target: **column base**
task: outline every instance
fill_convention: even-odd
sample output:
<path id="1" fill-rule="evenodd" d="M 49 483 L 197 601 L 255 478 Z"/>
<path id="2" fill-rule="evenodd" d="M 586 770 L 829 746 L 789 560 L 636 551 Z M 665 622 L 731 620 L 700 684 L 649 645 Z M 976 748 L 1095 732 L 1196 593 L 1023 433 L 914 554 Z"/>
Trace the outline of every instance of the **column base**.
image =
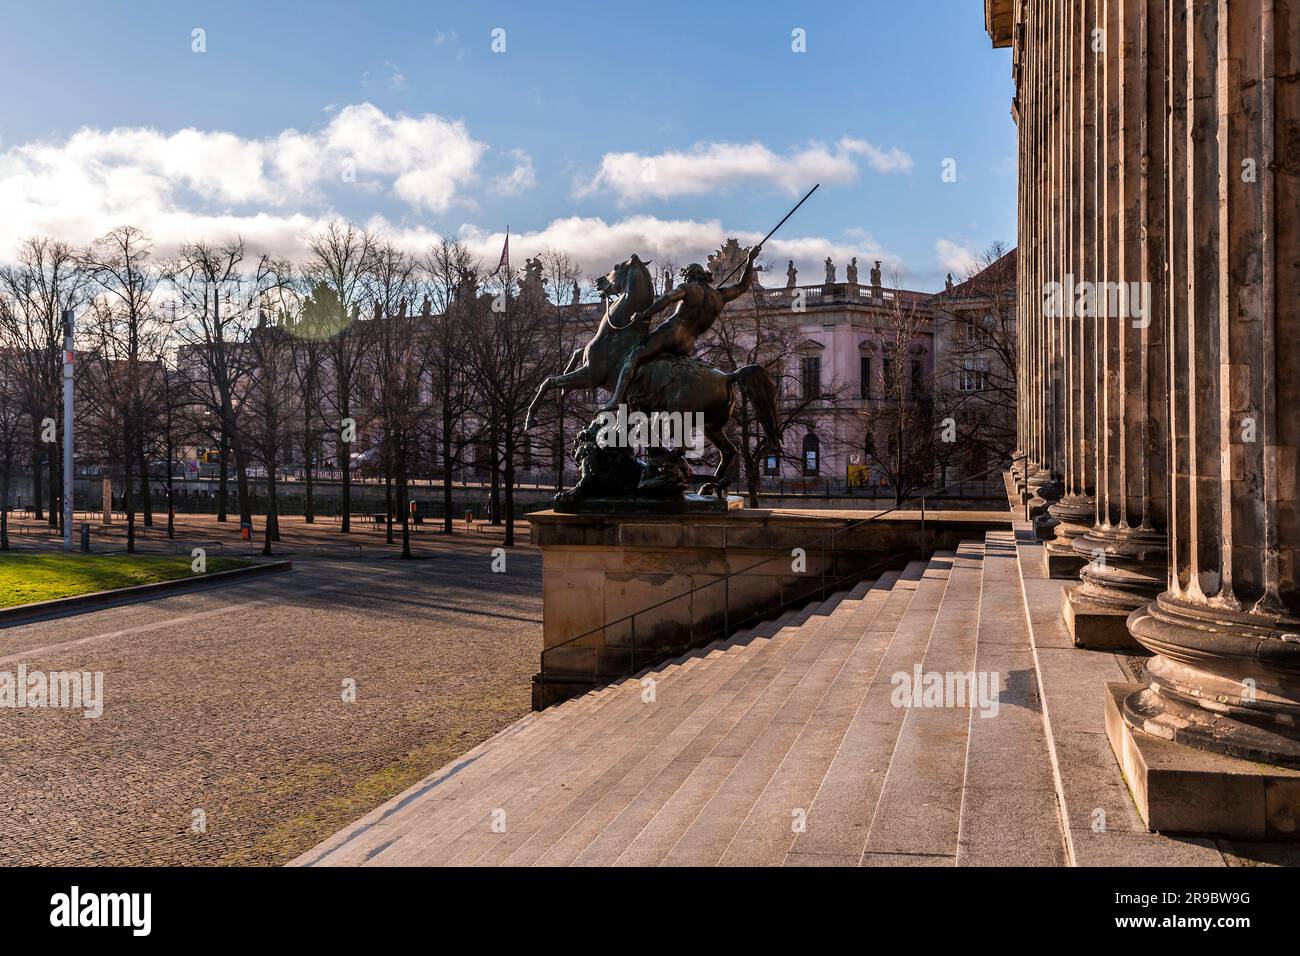
<path id="1" fill-rule="evenodd" d="M 1142 646 L 1135 641 L 1129 632 L 1127 624 L 1130 611 L 1090 600 L 1080 586 L 1065 591 L 1062 601 L 1062 618 L 1075 646 L 1100 650 L 1143 651 Z"/>
<path id="2" fill-rule="evenodd" d="M 1081 584 L 1067 593 L 1063 616 L 1077 646 L 1141 651 L 1142 647 L 1127 632 L 1128 615 L 1154 600 L 1166 583 L 1166 535 L 1150 529 L 1098 526 L 1072 540 L 1071 545 L 1075 553 L 1087 562 L 1079 573 Z"/>
<path id="3" fill-rule="evenodd" d="M 1129 629 L 1137 640 L 1157 655 L 1147 666 L 1151 686 L 1126 701 L 1126 719 L 1135 727 L 1185 746 L 1240 759 L 1300 769 L 1300 622 L 1284 614 L 1266 615 L 1184 599 L 1167 592 L 1129 617 Z"/>
<path id="4" fill-rule="evenodd" d="M 1089 531 L 1095 518 L 1095 498 L 1090 495 L 1069 494 L 1050 506 L 1047 513 L 1057 522 L 1052 529 L 1055 537 L 1044 546 L 1044 569 L 1049 577 L 1068 579 L 1077 577 L 1089 561 L 1073 549 L 1073 541 Z"/>
<path id="5" fill-rule="evenodd" d="M 1216 834 L 1243 840 L 1300 840 L 1300 770 L 1265 766 L 1254 762 L 1185 747 L 1132 725 L 1130 714 L 1143 710 L 1142 695 L 1149 693 L 1141 684 L 1109 683 L 1104 700 L 1107 735 L 1141 817 L 1150 830 L 1168 833 Z"/>
<path id="6" fill-rule="evenodd" d="M 1060 579 L 1077 579 L 1080 571 L 1089 563 L 1074 551 L 1068 540 L 1058 538 L 1046 543 L 1043 549 L 1043 568 L 1048 577 Z"/>

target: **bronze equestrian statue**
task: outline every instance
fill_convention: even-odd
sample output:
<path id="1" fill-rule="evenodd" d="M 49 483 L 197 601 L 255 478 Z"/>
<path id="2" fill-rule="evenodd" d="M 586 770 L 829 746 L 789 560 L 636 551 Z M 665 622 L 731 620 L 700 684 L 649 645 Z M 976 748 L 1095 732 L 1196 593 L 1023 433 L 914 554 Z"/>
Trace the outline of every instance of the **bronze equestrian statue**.
<path id="1" fill-rule="evenodd" d="M 752 402 L 767 442 L 774 449 L 780 448 L 776 390 L 769 373 L 760 365 L 748 365 L 728 374 L 690 355 L 697 337 L 707 331 L 727 304 L 751 288 L 758 245 L 749 254 L 744 274 L 737 284 L 716 289 L 709 285 L 712 275 L 698 263 L 682 270 L 683 284 L 654 301 L 653 282 L 645 263 L 635 255 L 620 263 L 596 283 L 608 303 L 597 332 L 584 348 L 573 353 L 564 373 L 546 378 L 530 406 L 524 428 L 530 428 L 537 403 L 550 389 L 606 389 L 613 396 L 604 409 L 610 412 L 622 403 L 646 413 L 700 413 L 706 438 L 719 450 L 721 459 L 712 479 L 698 493 L 725 497 L 727 474 L 738 452 L 725 431 L 741 391 Z M 629 485 L 627 476 L 637 472 L 612 460 L 619 453 L 630 459 L 630 450 L 586 447 L 594 443 L 595 427 L 579 434 L 575 454 L 583 474 L 578 486 L 558 497 L 564 503 L 587 497 L 663 497 L 665 467 L 651 462 L 640 485 Z M 675 302 L 678 307 L 671 317 L 650 331 L 649 319 Z"/>

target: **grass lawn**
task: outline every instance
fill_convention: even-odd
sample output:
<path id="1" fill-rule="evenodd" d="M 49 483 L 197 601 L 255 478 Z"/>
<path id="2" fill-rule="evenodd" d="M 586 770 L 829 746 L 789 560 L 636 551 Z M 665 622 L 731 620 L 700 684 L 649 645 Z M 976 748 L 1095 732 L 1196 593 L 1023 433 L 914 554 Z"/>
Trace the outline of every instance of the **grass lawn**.
<path id="1" fill-rule="evenodd" d="M 187 555 L 107 555 L 55 553 L 0 554 L 0 608 L 144 584 L 197 576 L 191 569 L 191 558 Z M 208 573 L 247 566 L 253 562 L 231 558 L 207 557 Z"/>

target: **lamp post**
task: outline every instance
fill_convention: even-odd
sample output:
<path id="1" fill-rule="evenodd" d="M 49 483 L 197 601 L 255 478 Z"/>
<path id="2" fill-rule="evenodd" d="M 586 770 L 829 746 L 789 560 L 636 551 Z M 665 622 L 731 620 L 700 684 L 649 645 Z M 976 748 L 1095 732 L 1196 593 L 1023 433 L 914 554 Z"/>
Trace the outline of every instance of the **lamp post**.
<path id="1" fill-rule="evenodd" d="M 64 329 L 63 402 L 63 549 L 68 552 L 73 551 L 73 418 L 73 389 L 74 331 L 75 318 L 73 310 L 64 310 L 62 314 Z"/>

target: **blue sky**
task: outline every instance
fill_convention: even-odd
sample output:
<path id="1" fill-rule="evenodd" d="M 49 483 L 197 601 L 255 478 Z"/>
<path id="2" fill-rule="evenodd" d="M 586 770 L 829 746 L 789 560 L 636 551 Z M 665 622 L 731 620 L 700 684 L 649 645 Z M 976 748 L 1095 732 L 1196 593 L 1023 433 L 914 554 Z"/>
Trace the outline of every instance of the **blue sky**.
<path id="1" fill-rule="evenodd" d="M 803 282 L 821 281 L 821 259 L 882 258 L 909 288 L 936 288 L 945 272 L 992 241 L 1015 238 L 1014 128 L 1007 113 L 1012 90 L 1007 52 L 991 50 L 977 0 L 816 3 L 534 3 L 214 3 L 110 2 L 7 4 L 0 44 L 0 78 L 7 93 L 0 111 L 0 257 L 31 230 L 85 242 L 122 217 L 152 232 L 162 251 L 179 240 L 239 231 L 253 244 L 296 255 L 303 234 L 333 214 L 368 223 L 415 249 L 436 233 L 455 232 L 488 257 L 509 222 L 515 265 L 545 245 L 564 246 L 592 273 L 633 251 L 681 262 L 701 258 L 731 234 L 748 241 L 761 235 L 817 177 L 825 185 L 767 248 L 772 259 L 797 258 Z M 791 50 L 795 29 L 806 31 L 806 53 Z M 942 181 L 944 159 L 955 160 L 956 182 Z M 495 29 L 504 30 L 505 52 L 492 52 Z M 194 53 L 196 28 L 206 50 Z"/>

